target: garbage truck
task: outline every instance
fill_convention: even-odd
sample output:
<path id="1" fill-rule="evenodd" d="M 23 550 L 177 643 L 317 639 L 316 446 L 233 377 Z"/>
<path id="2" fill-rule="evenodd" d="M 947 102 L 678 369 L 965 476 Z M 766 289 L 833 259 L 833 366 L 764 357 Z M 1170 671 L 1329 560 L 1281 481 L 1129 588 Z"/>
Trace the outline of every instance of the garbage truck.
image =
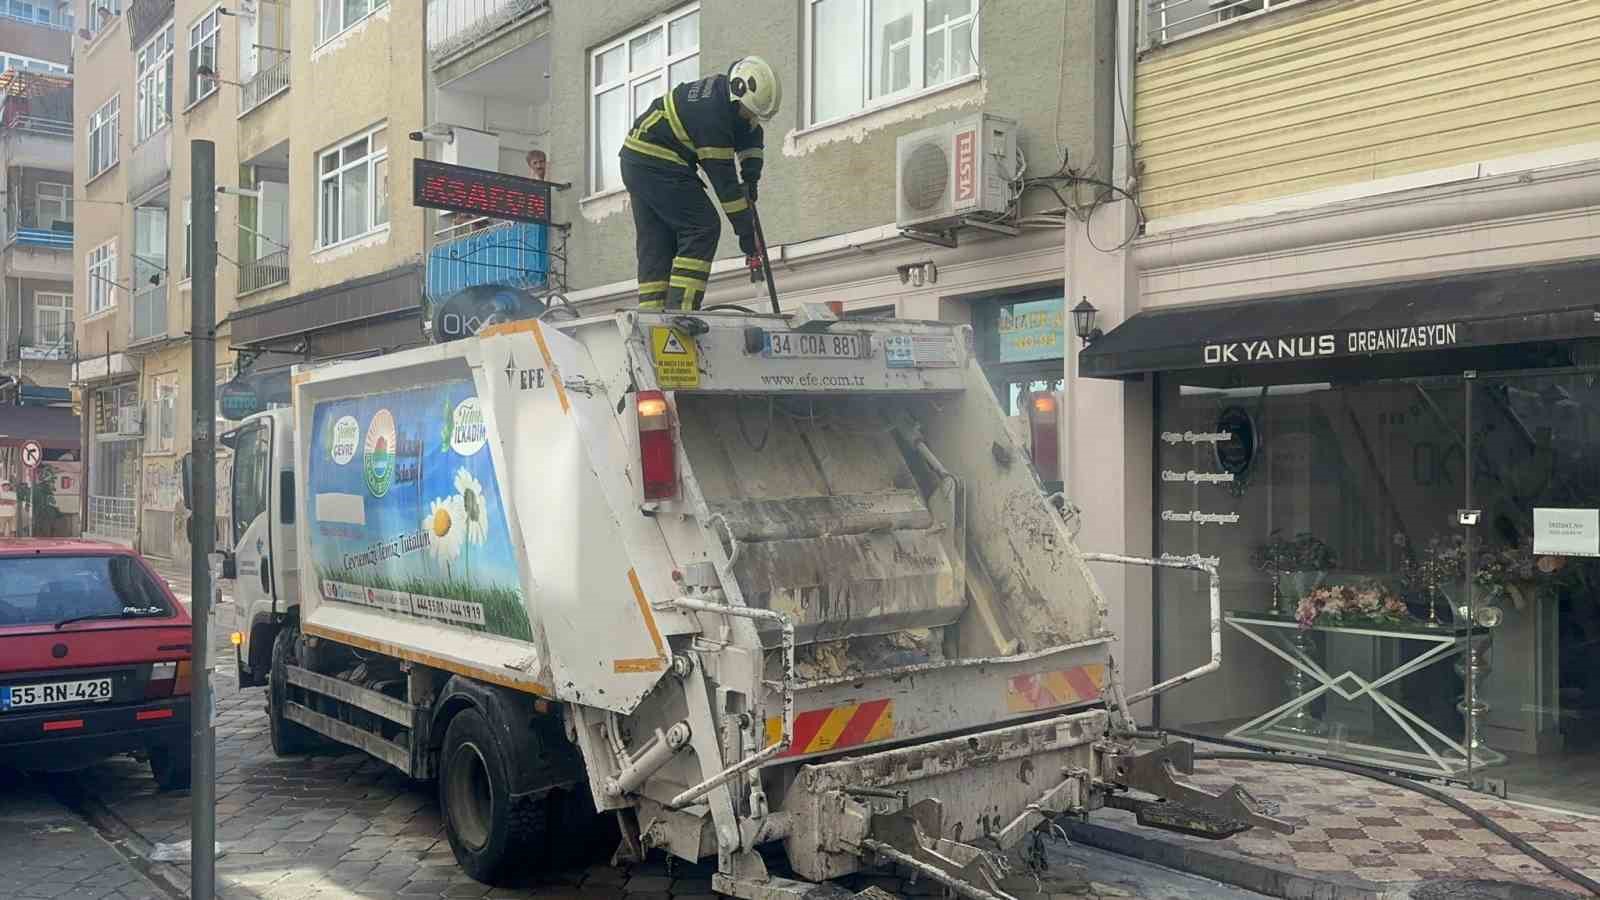
<path id="1" fill-rule="evenodd" d="M 330 740 L 365 752 L 414 778 L 435 781 L 447 838 L 462 868 L 480 882 L 500 883 L 613 820 L 620 861 L 655 853 L 716 863 L 715 891 L 764 900 L 840 895 L 837 878 L 891 863 L 967 898 L 1021 898 L 1014 861 L 1056 819 L 1115 805 L 1159 826 L 1218 836 L 1254 826 L 1288 829 L 1240 788 L 1214 795 L 1187 782 L 1193 748 L 1139 730 L 1128 706 L 1215 669 L 1221 659 L 1217 574 L 1205 560 L 1140 560 L 1082 552 L 1074 545 L 1070 506 L 1046 494 L 974 357 L 970 327 L 934 322 L 841 319 L 825 304 L 778 315 L 726 310 L 553 316 L 494 324 L 467 338 L 383 356 L 293 370 L 291 407 L 258 413 L 229 434 L 234 547 L 225 563 L 241 616 L 236 662 L 241 685 L 265 685 L 273 750 L 288 755 Z M 1212 658 L 1200 667 L 1135 693 L 1120 685 L 1105 601 L 1086 564 L 1096 561 L 1189 568 L 1212 580 Z"/>

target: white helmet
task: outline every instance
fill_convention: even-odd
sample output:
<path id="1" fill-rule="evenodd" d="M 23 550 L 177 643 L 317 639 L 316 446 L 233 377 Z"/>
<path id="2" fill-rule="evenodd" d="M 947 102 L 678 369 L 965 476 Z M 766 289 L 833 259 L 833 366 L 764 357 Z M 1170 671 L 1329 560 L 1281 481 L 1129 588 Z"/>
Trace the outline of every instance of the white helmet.
<path id="1" fill-rule="evenodd" d="M 760 120 L 770 120 L 779 110 L 782 97 L 781 83 L 771 66 L 758 56 L 746 56 L 733 63 L 728 72 L 730 94 L 735 102 L 741 104 Z"/>

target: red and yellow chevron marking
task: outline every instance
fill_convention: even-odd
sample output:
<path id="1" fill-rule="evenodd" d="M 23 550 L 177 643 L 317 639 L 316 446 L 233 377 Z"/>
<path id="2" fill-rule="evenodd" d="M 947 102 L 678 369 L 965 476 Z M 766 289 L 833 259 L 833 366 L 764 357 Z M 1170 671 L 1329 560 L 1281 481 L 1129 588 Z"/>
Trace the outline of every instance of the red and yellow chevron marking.
<path id="1" fill-rule="evenodd" d="M 790 745 L 781 756 L 792 756 L 820 752 L 888 739 L 894 735 L 893 702 L 890 698 L 803 712 L 796 715 L 794 736 Z M 781 719 L 769 718 L 766 723 L 767 745 L 775 744 L 781 736 Z"/>
<path id="2" fill-rule="evenodd" d="M 1008 680 L 1006 690 L 1006 705 L 1009 712 L 1026 712 L 1095 701 L 1100 698 L 1106 682 L 1106 666 L 1102 664 L 1091 664 L 1068 669 L 1016 676 Z"/>

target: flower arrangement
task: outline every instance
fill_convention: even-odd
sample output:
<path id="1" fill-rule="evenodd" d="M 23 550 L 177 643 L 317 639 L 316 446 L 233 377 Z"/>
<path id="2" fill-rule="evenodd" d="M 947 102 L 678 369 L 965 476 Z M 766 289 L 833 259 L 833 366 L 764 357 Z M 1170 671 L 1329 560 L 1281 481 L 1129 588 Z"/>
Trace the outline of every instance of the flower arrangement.
<path id="1" fill-rule="evenodd" d="M 1394 625 L 1409 621 L 1411 617 L 1404 602 L 1380 583 L 1364 580 L 1354 584 L 1319 587 L 1307 593 L 1298 604 L 1296 616 L 1300 629 L 1306 630 L 1318 625 L 1340 625 L 1363 624 Z"/>
<path id="2" fill-rule="evenodd" d="M 1512 544 L 1475 547 L 1473 579 L 1478 588 L 1489 598 L 1508 593 L 1520 609 L 1524 604 L 1524 593 L 1527 586 L 1560 569 L 1564 561 L 1559 558 L 1535 556 L 1526 540 Z M 1425 602 L 1460 584 L 1466 571 L 1466 550 L 1464 538 L 1458 534 L 1436 536 L 1430 540 L 1420 555 L 1413 554 L 1408 540 L 1401 534 L 1395 534 L 1395 544 L 1405 549 L 1405 558 L 1401 566 L 1401 577 L 1407 596 L 1415 602 Z"/>

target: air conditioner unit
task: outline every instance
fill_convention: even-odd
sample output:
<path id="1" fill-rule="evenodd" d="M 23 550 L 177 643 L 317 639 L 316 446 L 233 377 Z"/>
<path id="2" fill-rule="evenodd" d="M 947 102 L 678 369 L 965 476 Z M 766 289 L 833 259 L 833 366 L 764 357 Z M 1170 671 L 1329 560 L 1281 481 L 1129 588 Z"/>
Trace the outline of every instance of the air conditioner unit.
<path id="1" fill-rule="evenodd" d="M 118 409 L 116 416 L 117 433 L 121 435 L 137 436 L 143 434 L 143 410 L 137 406 L 125 406 Z"/>
<path id="2" fill-rule="evenodd" d="M 977 114 L 902 136 L 896 142 L 896 224 L 903 229 L 935 231 L 956 226 L 966 217 L 1003 214 L 1012 200 L 1012 183 L 1019 174 L 1016 149 L 1016 121 L 987 114 Z"/>
<path id="3" fill-rule="evenodd" d="M 445 163 L 496 172 L 500 170 L 500 139 L 498 134 L 452 125 L 450 129 L 454 138 L 442 146 L 439 159 Z"/>

